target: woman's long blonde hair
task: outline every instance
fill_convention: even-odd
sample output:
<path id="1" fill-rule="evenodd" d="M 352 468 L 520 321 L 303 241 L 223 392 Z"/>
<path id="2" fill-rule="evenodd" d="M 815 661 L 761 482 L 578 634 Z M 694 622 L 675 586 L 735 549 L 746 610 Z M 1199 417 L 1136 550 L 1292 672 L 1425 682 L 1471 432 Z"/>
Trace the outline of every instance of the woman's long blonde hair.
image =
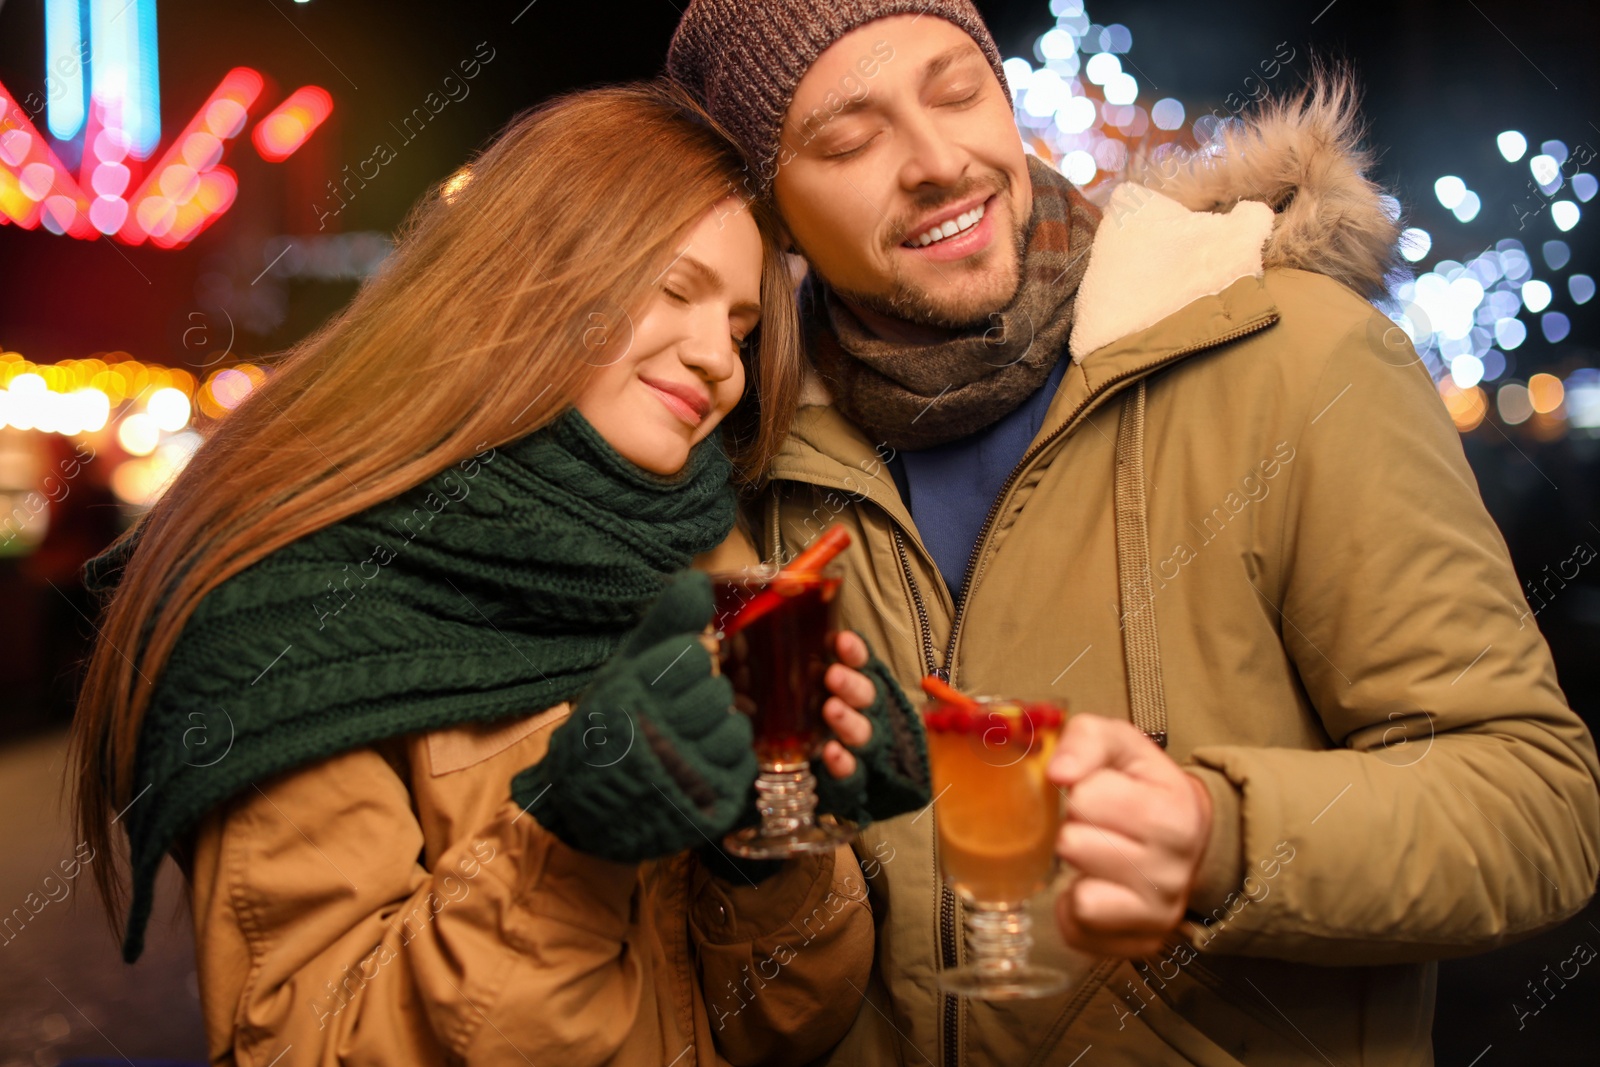
<path id="1" fill-rule="evenodd" d="M 139 545 L 103 612 L 80 692 L 73 731 L 74 803 L 80 834 L 106 862 L 94 864 L 95 878 L 115 924 L 127 897 L 111 819 L 130 800 L 140 727 L 161 670 L 188 618 L 211 589 L 275 550 L 417 485 L 472 455 L 528 434 L 570 407 L 617 337 L 645 300 L 684 236 L 710 207 L 741 189 L 743 161 L 731 143 L 687 96 L 663 83 L 641 83 L 570 93 L 521 115 L 470 164 L 469 178 L 431 191 L 412 211 L 392 256 L 342 313 L 290 351 L 270 379 L 218 427 L 138 526 Z M 755 482 L 780 444 L 798 398 L 800 357 L 792 284 L 768 208 L 750 203 L 764 244 L 760 336 L 747 350 L 746 395 L 725 426 L 725 442 L 742 482 Z"/>

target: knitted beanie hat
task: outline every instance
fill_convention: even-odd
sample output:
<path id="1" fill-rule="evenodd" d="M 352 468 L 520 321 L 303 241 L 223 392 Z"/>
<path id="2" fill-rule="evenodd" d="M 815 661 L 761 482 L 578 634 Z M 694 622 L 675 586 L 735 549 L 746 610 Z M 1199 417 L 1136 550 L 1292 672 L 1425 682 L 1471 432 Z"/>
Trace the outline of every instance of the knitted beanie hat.
<path id="1" fill-rule="evenodd" d="M 682 17 L 669 47 L 666 74 L 689 90 L 733 136 L 757 170 L 753 191 L 764 196 L 777 172 L 779 132 L 796 87 L 817 58 L 840 37 L 873 20 L 900 14 L 931 15 L 945 19 L 969 34 L 984 53 L 1008 98 L 1009 92 L 1000 54 L 981 16 L 969 0 L 692 0 Z"/>

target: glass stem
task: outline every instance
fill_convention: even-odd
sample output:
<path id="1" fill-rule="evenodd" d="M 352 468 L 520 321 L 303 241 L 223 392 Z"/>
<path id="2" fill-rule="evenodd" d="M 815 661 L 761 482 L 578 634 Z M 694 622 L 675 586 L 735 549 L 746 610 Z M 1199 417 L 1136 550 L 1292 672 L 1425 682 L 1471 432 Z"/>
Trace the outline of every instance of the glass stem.
<path id="1" fill-rule="evenodd" d="M 1021 904 L 980 903 L 968 905 L 966 917 L 969 957 L 968 964 L 988 978 L 1003 980 L 1027 966 L 1033 942 L 1031 917 Z"/>
<path id="2" fill-rule="evenodd" d="M 787 836 L 814 824 L 814 812 L 817 805 L 816 781 L 807 764 L 793 765 L 764 765 L 755 783 L 758 809 L 762 817 L 762 835 L 769 837 Z"/>

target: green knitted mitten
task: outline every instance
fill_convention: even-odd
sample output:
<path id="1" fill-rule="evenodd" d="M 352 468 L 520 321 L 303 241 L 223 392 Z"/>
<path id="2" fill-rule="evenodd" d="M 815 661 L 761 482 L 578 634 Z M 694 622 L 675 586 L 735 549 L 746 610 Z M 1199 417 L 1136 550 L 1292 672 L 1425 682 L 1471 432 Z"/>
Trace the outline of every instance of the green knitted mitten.
<path id="1" fill-rule="evenodd" d="M 749 719 L 732 711 L 732 689 L 726 678 L 713 676 L 710 655 L 696 637 L 714 613 L 710 586 L 705 574 L 691 571 L 679 573 L 598 675 L 569 718 L 552 735 L 547 756 L 512 779 L 512 798 L 572 848 L 618 862 L 634 862 L 665 856 L 720 838 L 744 812 L 757 771 Z"/>
<path id="2" fill-rule="evenodd" d="M 876 696 L 872 704 L 862 712 L 872 724 L 872 736 L 866 745 L 852 750 L 858 763 L 854 773 L 843 779 L 833 779 L 820 759 L 813 761 L 813 772 L 818 781 L 819 813 L 830 813 L 865 826 L 875 819 L 886 819 L 927 806 L 931 797 L 926 738 L 921 719 L 886 665 L 870 651 L 868 661 L 861 671 L 875 683 Z"/>

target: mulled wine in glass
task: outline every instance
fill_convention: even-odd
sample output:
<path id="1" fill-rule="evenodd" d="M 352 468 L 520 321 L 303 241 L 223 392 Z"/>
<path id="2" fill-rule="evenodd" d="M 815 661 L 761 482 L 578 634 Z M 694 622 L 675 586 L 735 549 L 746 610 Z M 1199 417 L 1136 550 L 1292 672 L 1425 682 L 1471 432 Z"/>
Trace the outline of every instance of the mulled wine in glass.
<path id="1" fill-rule="evenodd" d="M 712 576 L 720 670 L 732 682 L 736 709 L 751 717 L 760 772 L 756 785 L 761 825 L 731 832 L 723 841 L 728 851 L 744 858 L 771 859 L 804 853 L 830 851 L 855 833 L 855 827 L 846 821 L 816 817 L 816 781 L 810 766 L 829 736 L 821 711 L 829 694 L 823 676 L 832 661 L 837 625 L 836 598 L 842 579 L 842 567 L 832 563 L 810 572 L 760 570 Z"/>

